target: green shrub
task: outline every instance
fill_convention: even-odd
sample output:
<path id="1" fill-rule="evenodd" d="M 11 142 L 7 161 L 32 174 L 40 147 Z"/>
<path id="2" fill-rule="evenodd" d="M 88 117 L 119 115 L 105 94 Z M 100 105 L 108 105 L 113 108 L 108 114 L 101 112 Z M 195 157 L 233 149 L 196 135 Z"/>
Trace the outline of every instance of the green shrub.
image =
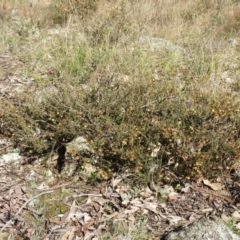
<path id="1" fill-rule="evenodd" d="M 59 88 L 56 92 L 45 96 L 45 101 L 39 101 L 39 98 L 29 100 L 29 96 L 22 100 L 23 104 L 16 106 L 8 107 L 9 111 L 3 112 L 4 128 L 12 130 L 12 134 L 16 141 L 23 151 L 30 152 L 44 153 L 58 147 L 62 144 L 69 141 L 78 136 L 85 136 L 93 153 L 99 157 L 99 166 L 103 164 L 108 169 L 119 170 L 128 166 L 136 172 L 146 174 L 154 163 L 160 166 L 168 164 L 173 171 L 186 177 L 203 176 L 213 176 L 227 169 L 239 156 L 239 150 L 240 146 L 238 138 L 239 118 L 239 113 L 232 98 L 224 93 L 214 98 L 196 91 L 190 94 L 177 91 L 176 86 L 161 81 L 155 82 L 147 80 L 133 83 L 112 82 L 106 81 L 86 92 L 79 84 L 75 83 L 74 87 L 69 83 L 64 84 L 64 88 Z M 157 146 L 161 146 L 157 158 L 151 157 L 151 153 Z M 34 134 L 38 129 L 42 130 L 39 135 Z"/>

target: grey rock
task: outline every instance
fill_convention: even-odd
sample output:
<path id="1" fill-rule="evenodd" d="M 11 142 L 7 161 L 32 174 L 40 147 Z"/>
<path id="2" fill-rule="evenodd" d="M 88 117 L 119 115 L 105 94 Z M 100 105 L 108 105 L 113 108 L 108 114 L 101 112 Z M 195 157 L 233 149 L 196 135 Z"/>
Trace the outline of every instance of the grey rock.
<path id="1" fill-rule="evenodd" d="M 20 154 L 18 149 L 13 149 L 13 150 L 5 154 L 1 155 L 0 156 L 0 166 L 3 165 L 4 165 L 11 162 L 18 163 L 19 163 L 19 162 L 22 158 L 22 156 Z"/>
<path id="2" fill-rule="evenodd" d="M 237 40 L 233 38 L 229 38 L 228 41 L 229 44 L 233 47 L 239 46 L 239 44 Z"/>
<path id="3" fill-rule="evenodd" d="M 31 99 L 35 102 L 39 103 L 43 103 L 47 102 L 50 97 L 54 97 L 53 96 L 58 94 L 59 92 L 58 88 L 54 86 L 49 86 L 47 87 L 46 87 L 42 89 L 35 91 L 33 96 L 31 97 L 34 99 Z"/>
<path id="4" fill-rule="evenodd" d="M 180 53 L 184 53 L 186 52 L 185 49 L 172 43 L 171 41 L 161 38 L 156 38 L 148 36 L 141 36 L 139 40 L 140 45 L 141 44 L 145 44 L 148 45 L 149 49 L 152 51 L 160 50 L 164 49 L 173 52 Z"/>
<path id="5" fill-rule="evenodd" d="M 90 151 L 90 150 L 87 144 L 87 140 L 84 137 L 80 136 L 76 138 L 72 141 L 66 145 L 67 150 L 66 154 L 67 153 L 73 154 L 74 151 L 74 154 L 80 153 L 86 151 Z"/>
<path id="6" fill-rule="evenodd" d="M 64 176 L 71 177 L 75 175 L 76 175 L 76 171 L 81 171 L 77 174 L 76 179 L 77 180 L 81 174 L 79 173 L 83 170 L 83 166 L 80 168 L 80 163 L 81 161 L 81 166 L 86 160 L 87 162 L 86 157 L 82 157 L 83 154 L 85 153 L 89 153 L 90 149 L 88 145 L 87 141 L 84 137 L 80 136 L 79 136 L 69 143 L 66 144 L 66 150 L 65 157 L 67 160 L 63 169 L 61 173 Z M 91 161 L 91 159 L 89 159 L 87 160 Z"/>
<path id="7" fill-rule="evenodd" d="M 204 45 L 206 48 L 207 49 L 212 52 L 216 51 L 220 51 L 224 50 L 224 49 L 229 47 L 234 48 L 239 46 L 238 40 L 234 38 L 230 38 L 226 40 L 224 40 L 211 38 L 207 40 L 207 41 Z"/>
<path id="8" fill-rule="evenodd" d="M 181 230 L 172 232 L 163 239 L 168 240 L 193 240 L 191 239 L 198 240 L 240 240 L 240 238 L 235 234 L 225 225 L 219 220 L 214 221 L 207 218 L 202 218 L 202 219 L 186 227 Z"/>

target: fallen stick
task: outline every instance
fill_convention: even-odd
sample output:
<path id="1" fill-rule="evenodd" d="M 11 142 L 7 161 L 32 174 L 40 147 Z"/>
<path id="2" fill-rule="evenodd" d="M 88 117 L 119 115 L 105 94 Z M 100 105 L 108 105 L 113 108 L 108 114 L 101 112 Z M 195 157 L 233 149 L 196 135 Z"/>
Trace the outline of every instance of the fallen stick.
<path id="1" fill-rule="evenodd" d="M 104 194 L 80 194 L 72 196 L 75 198 L 82 197 L 104 197 L 109 198 L 114 197 L 118 198 L 116 197 L 120 197 L 120 195 L 116 193 L 109 193 Z"/>

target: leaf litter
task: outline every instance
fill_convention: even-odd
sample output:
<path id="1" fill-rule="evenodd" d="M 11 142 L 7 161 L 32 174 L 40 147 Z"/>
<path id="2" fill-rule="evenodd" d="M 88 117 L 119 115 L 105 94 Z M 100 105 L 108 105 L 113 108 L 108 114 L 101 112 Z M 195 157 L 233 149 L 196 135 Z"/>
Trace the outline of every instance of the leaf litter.
<path id="1" fill-rule="evenodd" d="M 235 228 L 239 230 L 240 218 L 240 184 L 236 175 L 232 175 L 229 181 L 217 181 L 202 179 L 196 182 L 180 182 L 177 189 L 170 185 L 164 185 L 158 188 L 153 181 L 149 186 L 139 187 L 138 191 L 134 191 L 132 186 L 126 179 L 131 180 L 132 174 L 119 174 L 111 179 L 100 183 L 93 186 L 78 182 L 64 181 L 58 176 L 47 177 L 42 158 L 27 164 L 21 158 L 13 162 L 7 162 L 0 167 L 0 237 L 8 235 L 8 239 L 31 239 L 31 236 L 37 236 L 43 239 L 56 240 L 54 239 L 68 240 L 79 239 L 83 240 L 92 239 L 103 239 L 111 230 L 112 225 L 124 223 L 128 229 L 124 234 L 112 233 L 115 239 L 131 239 L 131 233 L 139 230 L 140 221 L 143 221 L 145 229 L 148 233 L 147 239 L 160 239 L 168 233 L 180 226 L 187 226 L 203 217 L 217 216 L 226 222 L 234 219 Z M 62 201 L 66 210 L 56 209 L 55 214 L 48 214 L 49 209 L 45 205 L 48 198 L 53 202 Z M 53 199 L 60 192 L 67 191 L 67 195 L 60 200 Z M 39 228 L 34 228 L 33 221 Z M 31 221 L 26 219 L 30 216 Z"/>
<path id="2" fill-rule="evenodd" d="M 19 166 L 8 163 L 1 167 L 0 190 L 0 234 L 8 234 L 8 239 L 14 239 L 17 235 L 21 239 L 31 239 L 31 236 L 39 234 L 42 239 L 56 240 L 55 239 L 67 240 L 80 239 L 84 240 L 91 239 L 102 239 L 110 230 L 110 225 L 122 222 L 127 223 L 128 227 L 128 232 L 132 233 L 137 230 L 139 223 L 139 216 L 143 216 L 145 228 L 148 232 L 149 239 L 159 239 L 180 225 L 187 226 L 195 221 L 205 216 L 216 216 L 223 219 L 235 218 L 235 227 L 239 229 L 240 215 L 240 211 L 238 206 L 240 201 L 239 194 L 239 183 L 232 181 L 224 184 L 219 182 L 213 183 L 211 181 L 204 179 L 197 182 L 189 182 L 181 183 L 181 189 L 177 191 L 171 186 L 166 185 L 159 189 L 152 189 L 148 186 L 144 186 L 139 189 L 138 193 L 131 191 L 132 187 L 124 180 L 133 178 L 131 174 L 124 174 L 116 176 L 111 179 L 93 187 L 83 188 L 82 183 L 60 182 L 48 183 L 45 175 L 41 175 L 40 168 L 41 164 L 41 159 L 29 165 L 20 166 L 24 163 L 19 160 Z M 42 223 L 42 231 L 37 233 L 31 223 L 25 219 L 27 215 L 31 215 L 36 222 L 39 216 L 43 215 L 37 206 L 38 199 L 43 196 L 47 197 L 51 194 L 55 195 L 59 189 L 63 190 L 68 190 L 68 199 L 65 203 L 68 209 L 67 211 L 58 213 L 53 216 L 44 215 L 44 223 Z M 124 236 L 115 236 L 115 239 L 131 239 L 131 235 L 127 234 Z M 35 185 L 28 184 L 35 179 Z M 27 166 L 29 171 L 25 172 Z M 85 189 L 81 191 L 78 189 Z"/>

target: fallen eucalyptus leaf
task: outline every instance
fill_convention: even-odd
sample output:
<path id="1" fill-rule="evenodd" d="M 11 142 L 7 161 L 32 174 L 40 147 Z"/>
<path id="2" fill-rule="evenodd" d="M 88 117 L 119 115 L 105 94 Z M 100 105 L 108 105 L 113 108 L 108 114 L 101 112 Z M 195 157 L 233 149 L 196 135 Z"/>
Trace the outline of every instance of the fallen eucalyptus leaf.
<path id="1" fill-rule="evenodd" d="M 212 190 L 217 191 L 224 189 L 223 188 L 223 186 L 219 183 L 212 183 L 208 180 L 203 180 L 204 185 L 205 185 L 211 188 Z"/>

